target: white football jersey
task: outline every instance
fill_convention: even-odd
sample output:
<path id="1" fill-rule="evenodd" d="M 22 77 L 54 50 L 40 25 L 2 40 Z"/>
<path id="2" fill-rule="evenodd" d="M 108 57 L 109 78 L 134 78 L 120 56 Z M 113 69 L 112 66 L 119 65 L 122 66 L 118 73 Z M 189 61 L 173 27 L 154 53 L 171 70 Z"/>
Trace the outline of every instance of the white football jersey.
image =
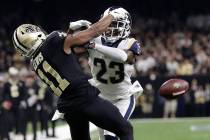
<path id="1" fill-rule="evenodd" d="M 89 53 L 89 63 L 91 70 L 91 71 L 93 78 L 89 80 L 91 84 L 99 89 L 101 93 L 100 95 L 104 98 L 109 100 L 113 100 L 120 99 L 128 97 L 132 94 L 131 89 L 132 85 L 131 80 L 130 78 L 131 74 L 130 72 L 125 70 L 125 66 L 124 63 L 118 62 L 113 60 L 107 56 L 104 55 L 96 50 L 90 48 Z M 135 54 L 139 54 L 140 52 L 140 47 L 136 40 L 133 38 L 126 38 L 118 43 L 114 44 L 116 46 L 108 46 L 110 47 L 114 47 L 122 49 L 126 51 L 126 50 L 130 50 L 131 51 Z M 98 44 L 104 44 L 102 43 L 102 39 L 100 36 L 92 41 Z"/>

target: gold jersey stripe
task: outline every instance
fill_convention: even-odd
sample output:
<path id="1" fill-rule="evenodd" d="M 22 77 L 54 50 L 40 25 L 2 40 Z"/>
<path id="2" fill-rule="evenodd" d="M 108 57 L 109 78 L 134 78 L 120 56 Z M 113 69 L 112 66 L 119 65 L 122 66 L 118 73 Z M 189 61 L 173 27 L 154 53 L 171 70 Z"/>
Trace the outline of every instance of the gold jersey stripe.
<path id="1" fill-rule="evenodd" d="M 128 48 L 129 50 L 134 43 L 135 41 L 136 43 L 136 39 L 132 38 L 131 37 L 128 41 Z"/>

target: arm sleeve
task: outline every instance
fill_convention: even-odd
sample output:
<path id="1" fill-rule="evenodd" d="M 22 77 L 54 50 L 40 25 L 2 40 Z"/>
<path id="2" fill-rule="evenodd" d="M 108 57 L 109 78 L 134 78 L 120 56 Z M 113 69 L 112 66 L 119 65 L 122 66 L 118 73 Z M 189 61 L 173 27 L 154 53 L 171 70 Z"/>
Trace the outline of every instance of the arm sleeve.
<path id="1" fill-rule="evenodd" d="M 125 51 L 121 49 L 117 48 L 114 48 L 106 46 L 99 44 L 95 44 L 95 49 L 101 53 L 115 60 L 120 62 L 124 62 L 126 61 L 128 56 L 127 55 Z"/>

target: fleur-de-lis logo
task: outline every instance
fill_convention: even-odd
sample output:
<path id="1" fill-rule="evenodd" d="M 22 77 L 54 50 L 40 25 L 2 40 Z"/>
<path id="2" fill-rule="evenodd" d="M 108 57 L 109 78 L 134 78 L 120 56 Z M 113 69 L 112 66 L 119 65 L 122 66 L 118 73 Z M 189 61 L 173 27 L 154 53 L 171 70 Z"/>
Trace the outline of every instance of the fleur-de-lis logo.
<path id="1" fill-rule="evenodd" d="M 181 86 L 181 84 L 176 82 L 176 83 L 173 84 L 173 87 L 176 88 L 180 88 Z"/>

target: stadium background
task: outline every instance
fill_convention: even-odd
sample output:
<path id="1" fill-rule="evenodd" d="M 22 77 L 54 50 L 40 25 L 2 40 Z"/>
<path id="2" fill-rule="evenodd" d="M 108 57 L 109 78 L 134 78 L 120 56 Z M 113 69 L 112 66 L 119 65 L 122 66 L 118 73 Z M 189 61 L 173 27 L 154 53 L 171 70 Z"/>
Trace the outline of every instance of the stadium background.
<path id="1" fill-rule="evenodd" d="M 54 30 L 68 30 L 69 21 L 84 19 L 94 22 L 98 20 L 103 12 L 107 7 L 115 5 L 122 6 L 130 12 L 133 20 L 133 26 L 132 35 L 141 42 L 142 50 L 142 54 L 137 59 L 135 67 L 127 66 L 133 73 L 133 80 L 138 79 L 145 89 L 143 96 L 138 100 L 138 104 L 132 117 L 135 118 L 166 118 L 167 116 L 164 112 L 167 101 L 158 95 L 158 88 L 164 81 L 170 78 L 177 77 L 183 78 L 190 82 L 191 87 L 188 93 L 184 96 L 179 98 L 176 102 L 177 106 L 174 117 L 210 117 L 210 111 L 210 37 L 209 33 L 210 29 L 210 16 L 209 1 L 204 1 L 200 2 L 187 0 L 183 1 L 179 0 L 168 1 L 168 0 L 109 0 L 104 1 L 94 0 L 88 0 L 84 1 L 80 0 L 72 1 L 61 0 L 57 1 L 53 0 L 21 0 L 15 1 L 11 0 L 1 1 L 0 10 L 0 72 L 6 82 L 9 67 L 14 66 L 20 70 L 20 75 L 23 80 L 30 75 L 29 61 L 22 58 L 15 54 L 11 39 L 13 32 L 17 26 L 23 23 L 31 23 L 40 25 L 49 33 Z M 87 57 L 83 55 L 80 59 L 81 65 L 86 73 L 89 73 L 87 63 Z M 4 102 L 3 98 L 0 102 Z"/>

